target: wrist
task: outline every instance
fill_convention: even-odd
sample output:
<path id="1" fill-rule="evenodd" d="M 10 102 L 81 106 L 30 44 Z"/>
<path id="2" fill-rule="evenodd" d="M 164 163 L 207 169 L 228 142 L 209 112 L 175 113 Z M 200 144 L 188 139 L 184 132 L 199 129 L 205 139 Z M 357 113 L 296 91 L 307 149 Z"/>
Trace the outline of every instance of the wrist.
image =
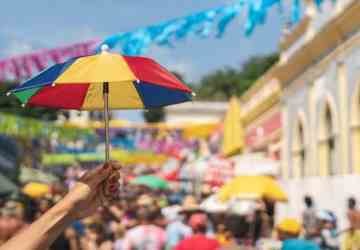
<path id="1" fill-rule="evenodd" d="M 74 215 L 74 203 L 67 199 L 65 195 L 64 199 L 63 199 L 56 204 L 53 208 L 53 213 L 63 218 L 63 220 L 66 224 L 70 224 L 76 219 Z"/>

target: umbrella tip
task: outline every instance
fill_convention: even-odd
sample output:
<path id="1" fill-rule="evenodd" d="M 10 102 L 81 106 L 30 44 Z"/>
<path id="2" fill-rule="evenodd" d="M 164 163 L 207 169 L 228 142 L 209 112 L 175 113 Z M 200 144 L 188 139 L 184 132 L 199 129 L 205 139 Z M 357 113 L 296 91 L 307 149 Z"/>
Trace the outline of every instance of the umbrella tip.
<path id="1" fill-rule="evenodd" d="M 194 92 L 191 93 L 193 97 L 196 97 L 196 93 Z"/>
<path id="2" fill-rule="evenodd" d="M 102 44 L 101 47 L 101 52 L 107 52 L 109 50 L 109 46 L 106 44 Z"/>
<path id="3" fill-rule="evenodd" d="M 6 94 L 6 96 L 10 96 L 11 94 L 11 92 L 9 90 Z"/>
<path id="4" fill-rule="evenodd" d="M 22 103 L 21 106 L 23 108 L 25 108 L 26 104 L 24 103 Z"/>

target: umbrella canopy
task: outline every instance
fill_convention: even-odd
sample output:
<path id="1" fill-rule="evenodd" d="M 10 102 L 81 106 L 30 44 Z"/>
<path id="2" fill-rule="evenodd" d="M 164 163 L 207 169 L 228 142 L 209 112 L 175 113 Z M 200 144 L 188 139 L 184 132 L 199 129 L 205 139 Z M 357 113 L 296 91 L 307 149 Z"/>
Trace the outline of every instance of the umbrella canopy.
<path id="1" fill-rule="evenodd" d="M 241 119 L 240 103 L 236 97 L 232 97 L 229 104 L 229 108 L 226 114 L 224 122 L 224 137 L 223 141 L 222 152 L 224 156 L 229 156 L 234 155 L 242 151 L 244 144 L 244 131 L 242 126 Z"/>
<path id="2" fill-rule="evenodd" d="M 131 109 L 156 108 L 168 105 L 189 101 L 191 100 L 191 89 L 178 80 L 175 76 L 162 67 L 154 61 L 150 59 L 142 57 L 131 57 L 107 52 L 108 46 L 104 44 L 100 54 L 69 59 L 68 61 L 53 66 L 42 72 L 38 75 L 15 88 L 7 94 L 13 94 L 21 101 L 23 106 L 27 105 L 32 106 L 41 106 L 51 108 L 55 108 L 85 110 L 104 110 L 105 136 L 105 159 L 107 162 L 110 158 L 109 150 L 110 146 L 109 129 L 109 109 Z"/>
<path id="3" fill-rule="evenodd" d="M 31 168 L 22 167 L 21 169 L 20 167 L 20 172 L 19 179 L 21 183 L 36 182 L 50 184 L 58 181 L 59 179 L 55 176 L 49 173 L 46 173 L 40 170 Z"/>
<path id="4" fill-rule="evenodd" d="M 40 198 L 44 196 L 50 192 L 50 188 L 49 185 L 41 183 L 31 182 L 24 186 L 22 190 L 24 194 L 26 194 L 31 197 L 34 198 Z"/>
<path id="5" fill-rule="evenodd" d="M 218 198 L 216 194 L 214 194 L 205 199 L 200 205 L 201 208 L 210 213 L 218 213 L 225 212 L 229 207 L 229 203 L 227 202 L 221 202 Z"/>
<path id="6" fill-rule="evenodd" d="M 150 188 L 157 189 L 168 189 L 169 187 L 168 182 L 167 182 L 159 177 L 151 175 L 144 175 L 146 176 L 141 176 L 134 179 L 130 182 L 131 184 L 138 185 L 142 185 L 146 186 Z"/>
<path id="7" fill-rule="evenodd" d="M 18 191 L 18 187 L 15 184 L 2 174 L 0 172 L 0 195 L 7 195 Z"/>
<path id="8" fill-rule="evenodd" d="M 221 188 L 218 193 L 218 196 L 221 201 L 227 201 L 231 199 L 238 198 L 242 198 L 246 199 L 253 198 L 267 198 L 276 201 L 287 201 L 287 196 L 278 183 L 273 178 L 266 176 L 238 176 L 228 183 Z"/>
<path id="9" fill-rule="evenodd" d="M 154 108 L 183 102 L 191 100 L 191 89 L 178 80 L 177 78 L 151 59 L 140 57 L 135 57 L 123 56 L 119 54 L 106 52 L 108 51 L 105 45 L 102 53 L 83 57 L 73 58 L 63 63 L 57 64 L 42 72 L 38 75 L 15 88 L 9 93 L 14 93 L 24 105 L 49 107 L 54 108 L 86 110 L 104 110 L 103 83 L 107 83 L 109 95 L 109 109 L 133 109 Z"/>

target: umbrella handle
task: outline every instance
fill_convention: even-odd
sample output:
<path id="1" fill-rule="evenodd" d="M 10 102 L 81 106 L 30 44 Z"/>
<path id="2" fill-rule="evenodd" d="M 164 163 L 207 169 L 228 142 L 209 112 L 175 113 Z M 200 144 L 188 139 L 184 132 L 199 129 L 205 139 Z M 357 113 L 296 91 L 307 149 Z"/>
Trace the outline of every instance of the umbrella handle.
<path id="1" fill-rule="evenodd" d="M 105 162 L 109 162 L 110 158 L 110 145 L 109 126 L 109 84 L 108 82 L 104 82 L 103 85 L 103 90 L 104 108 L 104 115 L 105 133 Z"/>

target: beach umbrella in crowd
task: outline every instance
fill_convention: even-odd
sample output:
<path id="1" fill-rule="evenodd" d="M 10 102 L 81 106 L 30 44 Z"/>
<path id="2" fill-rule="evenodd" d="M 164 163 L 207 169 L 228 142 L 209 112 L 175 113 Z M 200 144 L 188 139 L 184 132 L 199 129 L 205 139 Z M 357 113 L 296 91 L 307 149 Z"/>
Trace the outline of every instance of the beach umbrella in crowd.
<path id="1" fill-rule="evenodd" d="M 49 184 L 59 181 L 59 178 L 52 174 L 43 172 L 43 171 L 37 169 L 25 167 L 21 167 L 23 168 L 20 168 L 20 172 L 19 179 L 21 183 L 36 182 L 42 183 Z"/>
<path id="2" fill-rule="evenodd" d="M 213 194 L 201 202 L 200 207 L 206 211 L 210 213 L 219 213 L 226 212 L 229 207 L 229 203 L 227 202 L 221 202 L 218 198 L 216 194 Z"/>
<path id="3" fill-rule="evenodd" d="M 32 182 L 30 182 L 23 187 L 22 192 L 33 198 L 40 198 L 50 193 L 50 186 L 46 184 L 42 183 Z"/>
<path id="4" fill-rule="evenodd" d="M 143 175 L 145 176 L 140 176 L 132 180 L 131 181 L 130 183 L 134 185 L 141 185 L 146 186 L 153 189 L 160 189 L 162 190 L 170 188 L 168 182 L 161 178 L 156 176 L 150 175 Z"/>
<path id="5" fill-rule="evenodd" d="M 18 187 L 10 180 L 2 174 L 0 172 L 0 196 L 8 195 L 14 193 L 18 191 Z"/>
<path id="6" fill-rule="evenodd" d="M 231 199 L 234 199 L 265 198 L 276 201 L 287 201 L 287 196 L 275 179 L 271 177 L 265 176 L 238 176 L 223 186 L 218 192 L 218 196 L 221 201 L 227 201 Z"/>
<path id="7" fill-rule="evenodd" d="M 51 108 L 86 110 L 104 110 L 105 136 L 105 158 L 107 162 L 110 158 L 109 147 L 109 109 L 149 109 L 189 101 L 191 100 L 191 89 L 181 82 L 172 74 L 153 60 L 148 58 L 123 56 L 119 54 L 108 52 L 108 45 L 102 45 L 102 52 L 95 55 L 73 58 L 63 63 L 57 64 L 43 71 L 38 75 L 13 89 L 8 94 L 13 94 L 21 101 L 23 106 L 41 106 Z"/>

